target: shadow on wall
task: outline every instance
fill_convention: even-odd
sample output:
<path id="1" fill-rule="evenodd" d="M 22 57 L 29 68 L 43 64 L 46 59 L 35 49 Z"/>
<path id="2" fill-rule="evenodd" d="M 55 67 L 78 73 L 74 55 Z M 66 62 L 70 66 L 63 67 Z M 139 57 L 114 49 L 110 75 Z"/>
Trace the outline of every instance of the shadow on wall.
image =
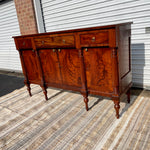
<path id="1" fill-rule="evenodd" d="M 145 88 L 144 79 L 144 75 L 145 59 L 145 47 L 144 43 L 138 43 L 136 44 L 131 44 L 131 59 L 132 57 L 131 61 L 132 75 L 133 88 L 134 87 Z"/>
<path id="2" fill-rule="evenodd" d="M 14 91 L 14 90 L 22 88 L 24 85 L 24 78 L 13 76 L 6 75 L 2 74 L 0 74 L 0 96 L 2 96 Z"/>

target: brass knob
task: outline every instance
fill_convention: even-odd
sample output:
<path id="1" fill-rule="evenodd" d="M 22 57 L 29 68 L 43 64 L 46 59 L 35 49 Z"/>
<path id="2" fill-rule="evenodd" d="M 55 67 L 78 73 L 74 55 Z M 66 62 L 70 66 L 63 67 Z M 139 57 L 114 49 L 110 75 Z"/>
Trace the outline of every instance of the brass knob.
<path id="1" fill-rule="evenodd" d="M 55 52 L 55 49 L 53 49 L 53 52 Z"/>
<path id="2" fill-rule="evenodd" d="M 58 49 L 59 52 L 61 52 L 61 49 Z"/>
<path id="3" fill-rule="evenodd" d="M 92 37 L 92 41 L 94 42 L 95 41 L 95 37 Z"/>
<path id="4" fill-rule="evenodd" d="M 31 51 L 34 52 L 34 50 Z"/>
<path id="5" fill-rule="evenodd" d="M 44 45 L 44 43 L 46 42 L 42 41 L 42 45 Z"/>
<path id="6" fill-rule="evenodd" d="M 63 38 L 63 43 L 65 43 L 66 42 Z"/>
<path id="7" fill-rule="evenodd" d="M 86 47 L 85 49 L 86 53 L 88 50 Z"/>
<path id="8" fill-rule="evenodd" d="M 25 44 L 25 42 L 23 42 L 23 47 Z"/>

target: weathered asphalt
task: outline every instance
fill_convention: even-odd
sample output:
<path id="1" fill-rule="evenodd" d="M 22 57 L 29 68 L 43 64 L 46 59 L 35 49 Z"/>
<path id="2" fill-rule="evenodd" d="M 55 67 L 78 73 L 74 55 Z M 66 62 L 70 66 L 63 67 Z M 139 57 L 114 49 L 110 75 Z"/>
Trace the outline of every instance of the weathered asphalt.
<path id="1" fill-rule="evenodd" d="M 2 96 L 14 91 L 15 90 L 20 88 L 24 86 L 24 80 L 23 76 L 18 76 L 15 74 L 12 75 L 6 74 L 3 73 L 2 75 L 0 72 L 0 96 Z"/>

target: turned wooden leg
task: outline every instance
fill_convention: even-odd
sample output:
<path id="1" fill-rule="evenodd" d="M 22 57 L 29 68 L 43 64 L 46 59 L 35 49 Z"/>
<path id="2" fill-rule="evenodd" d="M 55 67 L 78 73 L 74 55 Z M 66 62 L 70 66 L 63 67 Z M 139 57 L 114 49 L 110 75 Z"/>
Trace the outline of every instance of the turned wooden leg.
<path id="1" fill-rule="evenodd" d="M 119 114 L 120 104 L 119 106 L 120 101 L 116 100 L 112 100 L 114 101 L 114 107 L 116 111 L 116 116 L 118 120 L 119 118 Z"/>
<path id="2" fill-rule="evenodd" d="M 127 100 L 129 104 L 130 102 L 130 89 L 129 89 L 126 94 L 127 94 Z"/>
<path id="3" fill-rule="evenodd" d="M 31 92 L 30 83 L 27 83 L 25 80 L 24 83 L 27 87 L 27 89 L 29 93 L 30 96 L 32 96 Z"/>
<path id="4" fill-rule="evenodd" d="M 45 99 L 48 100 L 47 94 L 47 90 L 45 89 L 48 89 L 44 86 L 41 86 L 42 89 L 45 96 Z"/>
<path id="5" fill-rule="evenodd" d="M 88 100 L 89 102 L 88 98 L 88 94 L 86 93 L 80 93 L 82 94 L 84 98 L 85 106 L 85 107 L 88 112 Z"/>
<path id="6" fill-rule="evenodd" d="M 86 96 L 85 95 L 84 100 L 86 109 L 88 112 L 88 97 Z"/>

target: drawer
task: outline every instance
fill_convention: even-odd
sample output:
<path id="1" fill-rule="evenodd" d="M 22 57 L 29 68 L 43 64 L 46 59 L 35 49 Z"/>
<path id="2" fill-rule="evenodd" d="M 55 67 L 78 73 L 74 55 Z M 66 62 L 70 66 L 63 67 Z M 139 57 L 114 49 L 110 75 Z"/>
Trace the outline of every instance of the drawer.
<path id="1" fill-rule="evenodd" d="M 25 39 L 21 38 L 23 39 L 17 39 L 17 44 L 19 49 L 32 49 L 32 43 L 31 39 Z"/>
<path id="2" fill-rule="evenodd" d="M 65 36 L 45 36 L 34 38 L 35 44 L 37 48 L 58 48 L 56 47 L 60 48 L 63 47 L 61 48 L 66 47 L 75 47 L 75 39 L 73 35 L 65 35 L 67 36 L 63 35 Z"/>
<path id="3" fill-rule="evenodd" d="M 80 34 L 80 41 L 81 45 L 97 45 L 108 46 L 109 42 L 109 32 L 107 31 L 100 31 L 98 32 L 89 32 L 91 33 Z"/>

